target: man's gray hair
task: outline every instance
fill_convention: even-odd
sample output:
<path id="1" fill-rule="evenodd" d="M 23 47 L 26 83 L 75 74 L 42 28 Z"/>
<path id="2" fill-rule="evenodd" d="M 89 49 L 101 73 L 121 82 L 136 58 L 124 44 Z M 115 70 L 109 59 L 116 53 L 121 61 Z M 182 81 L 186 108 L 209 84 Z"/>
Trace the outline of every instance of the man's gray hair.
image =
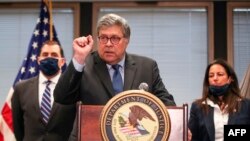
<path id="1" fill-rule="evenodd" d="M 123 36 L 128 39 L 130 38 L 130 34 L 131 34 L 130 28 L 127 21 L 126 20 L 126 19 L 116 14 L 110 13 L 112 14 L 107 14 L 100 18 L 97 24 L 97 35 L 99 35 L 99 32 L 102 27 L 109 27 L 115 25 L 117 25 L 121 27 L 123 31 Z"/>

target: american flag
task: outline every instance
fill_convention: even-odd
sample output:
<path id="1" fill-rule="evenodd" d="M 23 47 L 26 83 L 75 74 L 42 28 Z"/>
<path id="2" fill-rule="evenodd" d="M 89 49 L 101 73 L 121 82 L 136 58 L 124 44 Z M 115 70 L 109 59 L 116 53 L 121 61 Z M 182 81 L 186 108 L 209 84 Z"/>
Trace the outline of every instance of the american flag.
<path id="1" fill-rule="evenodd" d="M 125 125 L 124 127 L 120 127 L 120 131 L 126 135 L 129 136 L 133 137 L 137 136 L 141 136 L 141 133 L 137 130 L 139 129 L 135 129 L 137 128 L 130 126 L 132 125 Z"/>
<path id="2" fill-rule="evenodd" d="M 54 25 L 50 26 L 50 20 L 52 20 L 52 17 L 50 17 L 50 9 L 48 0 L 41 0 L 40 13 L 38 20 L 37 18 L 37 23 L 33 33 L 28 47 L 28 51 L 26 57 L 25 57 L 17 75 L 14 82 L 12 87 L 11 87 L 6 100 L 3 106 L 0 117 L 0 141 L 14 141 L 16 140 L 13 133 L 12 116 L 11 103 L 11 99 L 14 89 L 13 91 L 13 86 L 19 81 L 23 80 L 28 79 L 37 75 L 38 75 L 39 71 L 38 65 L 36 59 L 38 54 L 38 50 L 40 49 L 43 42 L 47 40 L 52 40 L 50 39 L 57 41 L 60 45 L 54 26 L 52 26 Z M 51 26 L 53 30 L 52 34 L 50 34 L 50 30 Z M 63 68 L 64 69 L 66 68 L 66 64 Z M 53 35 L 53 37 L 49 36 Z"/>

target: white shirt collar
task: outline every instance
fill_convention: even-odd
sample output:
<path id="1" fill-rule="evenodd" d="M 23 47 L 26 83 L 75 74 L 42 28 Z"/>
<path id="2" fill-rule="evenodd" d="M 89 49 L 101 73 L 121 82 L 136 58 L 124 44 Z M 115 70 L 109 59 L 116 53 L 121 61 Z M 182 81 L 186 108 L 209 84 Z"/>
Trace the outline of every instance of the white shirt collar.
<path id="1" fill-rule="evenodd" d="M 207 97 L 206 101 L 208 105 L 215 108 L 215 107 L 218 108 L 219 108 L 219 105 L 214 103 L 213 101 L 208 98 Z M 227 104 L 224 109 L 225 109 L 229 106 Z M 203 101 L 202 104 L 205 104 L 205 101 Z"/>
<path id="2" fill-rule="evenodd" d="M 123 58 L 120 62 L 117 63 L 121 66 L 122 69 L 122 71 L 125 65 L 125 54 Z M 109 70 L 112 68 L 112 65 L 106 64 Z"/>
<path id="3" fill-rule="evenodd" d="M 43 84 L 48 80 L 40 70 L 39 75 L 39 83 L 42 84 Z M 61 73 L 59 73 L 54 77 L 49 80 L 54 84 L 56 84 L 58 81 L 60 77 Z"/>
<path id="4" fill-rule="evenodd" d="M 207 97 L 206 101 L 209 106 L 213 107 L 217 107 L 219 105 L 217 104 L 216 104 L 208 98 Z M 204 101 L 201 103 L 205 104 L 205 101 Z"/>

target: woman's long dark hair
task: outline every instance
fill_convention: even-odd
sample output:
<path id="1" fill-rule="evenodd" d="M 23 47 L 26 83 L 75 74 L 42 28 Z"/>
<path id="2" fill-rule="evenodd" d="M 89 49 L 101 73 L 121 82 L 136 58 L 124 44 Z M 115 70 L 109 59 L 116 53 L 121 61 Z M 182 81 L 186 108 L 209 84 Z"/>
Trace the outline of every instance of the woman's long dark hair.
<path id="1" fill-rule="evenodd" d="M 229 106 L 225 109 L 228 113 L 233 113 L 239 110 L 240 106 L 240 102 L 238 101 L 242 100 L 242 96 L 240 95 L 240 91 L 238 81 L 236 74 L 234 70 L 225 60 L 221 59 L 216 59 L 218 60 L 215 60 L 207 66 L 205 74 L 203 83 L 203 87 L 202 98 L 197 100 L 196 102 L 200 105 L 205 113 L 208 113 L 208 107 L 209 107 L 206 102 L 207 97 L 208 98 L 215 103 L 219 104 L 220 106 L 221 102 L 218 97 L 214 96 L 209 93 L 209 71 L 211 67 L 212 66 L 216 64 L 221 65 L 225 70 L 229 78 L 230 76 L 231 80 L 231 81 L 228 92 L 223 97 L 223 103 Z M 203 103 L 205 102 L 206 104 Z"/>

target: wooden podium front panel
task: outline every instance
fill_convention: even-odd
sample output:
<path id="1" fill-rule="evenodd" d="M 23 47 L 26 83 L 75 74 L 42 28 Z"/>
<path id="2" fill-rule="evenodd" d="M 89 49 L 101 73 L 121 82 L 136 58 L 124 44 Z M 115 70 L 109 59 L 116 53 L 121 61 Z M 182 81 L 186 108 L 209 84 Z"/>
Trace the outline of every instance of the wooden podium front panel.
<path id="1" fill-rule="evenodd" d="M 78 127 L 80 135 L 78 135 L 78 141 L 100 141 L 102 140 L 101 133 L 100 124 L 99 120 L 101 112 L 102 112 L 103 106 L 84 105 L 78 107 L 82 107 L 78 109 L 81 111 L 78 116 L 79 119 L 78 120 L 79 123 L 77 124 L 81 127 L 80 128 Z"/>
<path id="2" fill-rule="evenodd" d="M 103 140 L 101 135 L 100 122 L 100 117 L 104 106 L 84 105 L 79 105 L 78 108 L 78 141 L 101 141 Z M 169 141 L 187 141 L 187 125 L 188 109 L 187 105 L 185 105 L 181 107 L 171 106 L 167 106 L 168 111 L 171 121 L 171 129 L 170 136 L 168 140 Z"/>

